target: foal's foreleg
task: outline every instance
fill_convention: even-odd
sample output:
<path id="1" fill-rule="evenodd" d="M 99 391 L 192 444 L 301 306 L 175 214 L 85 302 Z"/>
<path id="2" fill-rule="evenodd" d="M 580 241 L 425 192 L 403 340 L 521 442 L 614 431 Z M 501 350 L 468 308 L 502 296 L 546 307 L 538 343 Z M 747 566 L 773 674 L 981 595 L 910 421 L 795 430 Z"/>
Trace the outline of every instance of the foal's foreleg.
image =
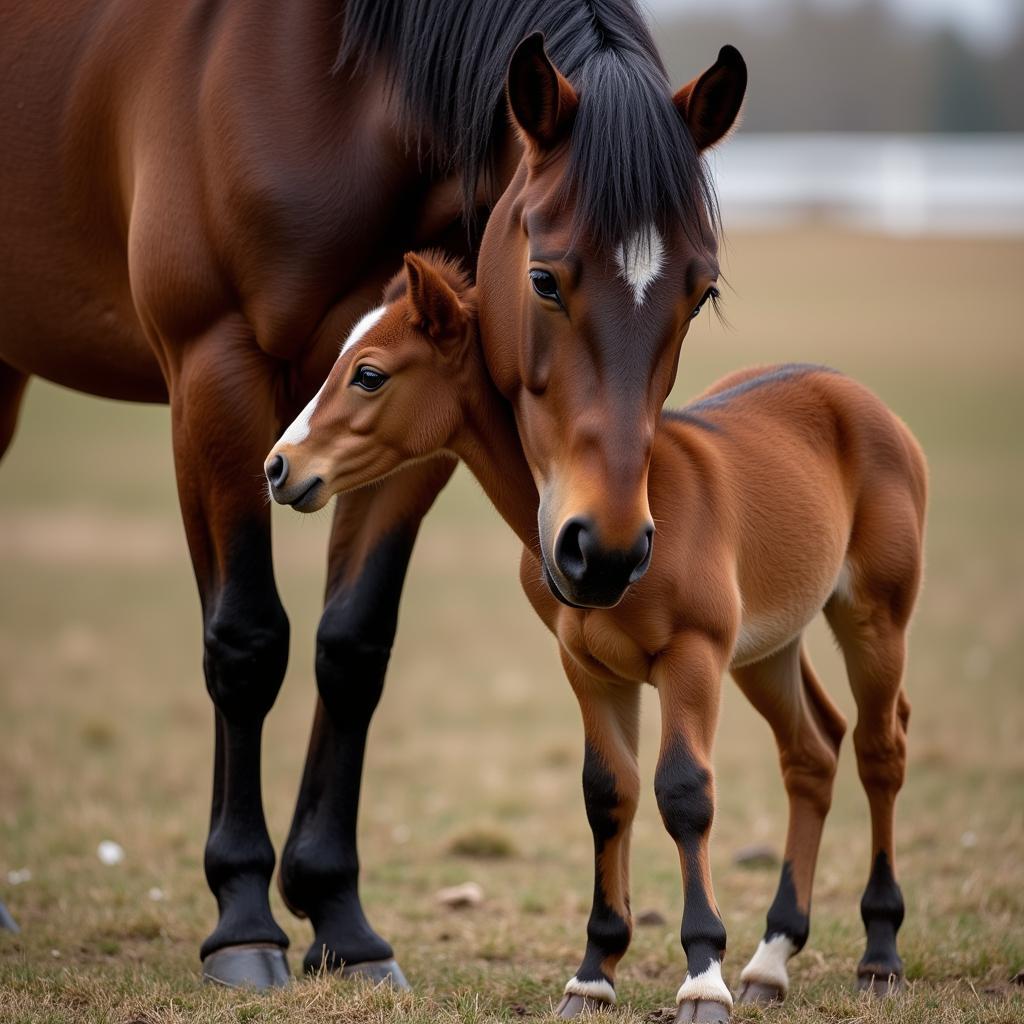
<path id="1" fill-rule="evenodd" d="M 593 836 L 595 856 L 595 878 L 592 908 L 587 929 L 588 939 L 584 958 L 567 986 L 557 1014 L 567 1019 L 616 1001 L 614 983 L 616 966 L 630 944 L 632 927 L 629 898 L 629 837 L 639 795 L 637 756 L 639 700 L 639 685 L 626 681 L 607 682 L 590 675 L 563 652 L 563 663 L 580 705 L 585 733 L 583 788 L 587 815 Z"/>
<path id="2" fill-rule="evenodd" d="M 309 917 L 316 934 L 303 962 L 307 972 L 325 967 L 392 981 L 398 988 L 407 986 L 389 943 L 376 933 L 365 917 L 358 891 L 357 818 L 367 732 L 382 691 L 397 624 L 398 607 L 408 562 L 421 520 L 455 468 L 454 460 L 439 459 L 408 468 L 377 487 L 339 497 L 331 534 L 326 601 L 317 635 L 316 674 L 319 696 L 302 782 L 289 835 L 282 855 L 279 881 L 289 907 Z"/>
<path id="3" fill-rule="evenodd" d="M 721 678 L 729 656 L 720 644 L 700 634 L 690 633 L 679 638 L 657 663 L 655 677 L 662 713 L 661 750 L 655 778 L 656 799 L 665 825 L 677 846 L 683 874 L 684 900 L 681 939 L 687 958 L 687 974 L 677 994 L 677 1021 L 728 1021 L 732 1006 L 732 996 L 722 977 L 721 966 L 726 946 L 726 932 L 714 898 L 709 859 L 709 836 L 714 813 L 714 790 L 711 755 L 720 701 Z"/>
<path id="4" fill-rule="evenodd" d="M 215 708 L 215 759 L 211 821 L 205 856 L 206 876 L 219 905 L 219 923 L 201 947 L 205 977 L 225 984 L 263 987 L 287 982 L 289 975 L 283 952 L 289 941 L 271 914 L 267 893 L 275 856 L 266 827 L 261 794 L 261 738 L 263 722 L 278 693 L 287 663 L 289 627 L 272 575 L 269 513 L 260 469 L 274 430 L 274 384 L 270 362 L 260 355 L 242 318 L 230 318 L 177 353 L 169 374 L 175 461 L 181 509 L 203 606 L 205 682 Z"/>
<path id="5" fill-rule="evenodd" d="M 764 1003 L 784 998 L 789 986 L 787 960 L 803 947 L 808 937 L 812 885 L 823 825 L 830 806 L 840 743 L 845 730 L 845 720 L 824 691 L 798 638 L 790 645 L 763 661 L 734 670 L 732 674 L 748 699 L 769 722 L 777 742 L 783 778 L 789 801 L 789 819 L 783 868 L 776 896 L 768 913 L 766 930 L 757 950 L 741 974 L 740 1002 Z"/>

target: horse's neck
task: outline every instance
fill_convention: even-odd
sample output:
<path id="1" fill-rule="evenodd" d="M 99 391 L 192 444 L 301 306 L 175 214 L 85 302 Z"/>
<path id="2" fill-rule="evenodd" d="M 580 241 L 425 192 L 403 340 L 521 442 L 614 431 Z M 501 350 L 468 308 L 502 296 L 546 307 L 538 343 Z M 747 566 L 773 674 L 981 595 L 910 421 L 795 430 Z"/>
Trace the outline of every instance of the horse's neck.
<path id="1" fill-rule="evenodd" d="M 535 484 L 523 452 L 511 407 L 497 391 L 485 370 L 481 369 L 479 386 L 471 389 L 464 408 L 464 424 L 452 447 L 474 475 L 496 509 L 526 546 L 535 550 L 537 546 L 537 515 L 539 501 Z"/>

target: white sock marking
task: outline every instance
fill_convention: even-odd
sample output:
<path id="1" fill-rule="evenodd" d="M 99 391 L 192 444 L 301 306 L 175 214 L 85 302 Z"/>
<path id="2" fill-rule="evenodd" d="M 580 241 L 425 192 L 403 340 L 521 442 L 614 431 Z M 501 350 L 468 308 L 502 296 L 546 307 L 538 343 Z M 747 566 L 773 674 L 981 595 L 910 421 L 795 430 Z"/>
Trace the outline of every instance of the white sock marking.
<path id="1" fill-rule="evenodd" d="M 642 305 L 648 288 L 661 273 L 664 257 L 664 246 L 658 231 L 652 226 L 634 236 L 624 247 L 621 243 L 616 250 L 615 257 L 621 276 L 631 287 L 636 305 Z"/>
<path id="2" fill-rule="evenodd" d="M 677 1005 L 688 1000 L 709 1000 L 724 1004 L 731 1010 L 734 1003 L 731 994 L 722 977 L 720 961 L 714 961 L 707 969 L 696 977 L 691 977 L 688 973 L 677 993 L 676 999 Z"/>
<path id="3" fill-rule="evenodd" d="M 756 982 L 766 985 L 775 985 L 784 995 L 788 990 L 789 981 L 788 976 L 787 961 L 796 951 L 796 946 L 789 937 L 778 933 L 765 940 L 761 940 L 752 958 L 742 971 L 740 977 L 741 982 Z"/>
<path id="4" fill-rule="evenodd" d="M 614 987 L 606 980 L 581 981 L 574 976 L 567 984 L 564 991 L 567 994 L 573 994 L 581 996 L 586 996 L 606 1002 L 613 1005 L 617 1002 Z"/>

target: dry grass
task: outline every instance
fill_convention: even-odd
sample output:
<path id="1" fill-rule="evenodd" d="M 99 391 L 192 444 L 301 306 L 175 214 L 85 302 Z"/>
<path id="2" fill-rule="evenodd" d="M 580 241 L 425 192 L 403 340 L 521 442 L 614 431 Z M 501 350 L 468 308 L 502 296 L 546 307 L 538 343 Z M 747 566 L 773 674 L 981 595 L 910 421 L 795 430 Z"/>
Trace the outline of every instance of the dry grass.
<path id="1" fill-rule="evenodd" d="M 173 493 L 165 410 L 110 405 L 34 384 L 18 438 L 0 474 L 0 894 L 24 928 L 20 937 L 0 933 L 0 1022 L 483 1022 L 544 1016 L 580 956 L 590 889 L 590 841 L 577 784 L 582 748 L 576 710 L 548 637 L 533 620 L 516 584 L 516 544 L 461 472 L 424 528 L 413 564 L 388 686 L 372 731 L 361 827 L 365 903 L 377 928 L 391 939 L 417 994 L 400 998 L 322 978 L 267 997 L 198 987 L 197 946 L 214 921 L 214 906 L 201 875 L 213 730 L 200 672 L 199 616 Z M 872 384 L 914 428 L 930 457 L 932 481 L 928 576 L 912 640 L 908 685 L 912 703 L 910 777 L 899 807 L 898 856 L 909 911 L 901 942 L 911 980 L 910 993 L 888 1006 L 862 1002 L 849 991 L 863 936 L 856 909 L 869 858 L 866 811 L 850 755 L 845 755 L 822 852 L 809 948 L 795 962 L 790 1003 L 743 1019 L 930 1022 L 1020 1021 L 1024 997 L 1006 982 L 1024 963 L 1024 734 L 1019 681 L 1024 658 L 1024 478 L 1021 474 L 1024 244 L 1005 242 L 906 242 L 813 232 L 733 237 L 728 254 L 727 331 L 707 320 L 690 336 L 681 362 L 680 397 L 742 363 L 797 359 L 832 363 Z M 730 933 L 729 979 L 757 943 L 776 873 L 733 866 L 731 854 L 751 842 L 781 845 L 786 810 L 768 729 L 728 686 L 716 757 L 720 800 L 713 845 L 717 894 Z M 278 572 L 293 625 L 292 667 L 267 728 L 264 784 L 270 830 L 278 848 L 286 833 L 313 707 L 312 646 L 323 567 L 326 519 L 275 518 Z M 647 700 L 643 757 L 646 787 L 636 830 L 634 908 L 660 911 L 669 924 L 640 928 L 622 971 L 620 1021 L 639 1021 L 670 1003 L 680 978 L 678 869 L 650 794 L 657 721 Z M 838 660 L 823 629 L 810 638 L 820 674 L 848 714 L 853 712 Z M 453 912 L 436 906 L 436 889 L 470 879 L 484 887 L 482 907 Z M 502 858 L 453 856 L 453 846 L 500 837 Z M 308 925 L 288 915 L 274 893 L 275 910 L 298 952 L 309 942 Z M 94 852 L 105 837 L 125 846 L 125 862 L 106 868 Z M 25 867 L 32 879 L 11 887 L 6 872 Z"/>

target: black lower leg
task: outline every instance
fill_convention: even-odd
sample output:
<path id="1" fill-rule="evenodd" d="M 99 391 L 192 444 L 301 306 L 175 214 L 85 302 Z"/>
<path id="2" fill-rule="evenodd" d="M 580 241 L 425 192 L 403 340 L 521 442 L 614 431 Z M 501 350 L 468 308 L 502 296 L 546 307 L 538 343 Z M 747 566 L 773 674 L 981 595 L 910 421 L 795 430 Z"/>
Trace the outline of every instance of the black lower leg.
<path id="1" fill-rule="evenodd" d="M 663 753 L 656 772 L 655 785 L 658 805 L 667 830 L 678 846 L 684 873 L 684 910 L 681 929 L 681 941 L 687 956 L 687 972 L 690 978 L 698 978 L 723 960 L 726 946 L 726 931 L 712 896 L 707 846 L 714 810 L 711 772 L 695 759 L 682 741 L 677 741 Z"/>
<path id="2" fill-rule="evenodd" d="M 592 907 L 587 928 L 588 940 L 583 960 L 575 976 L 582 992 L 592 987 L 591 995 L 596 995 L 605 984 L 613 991 L 615 967 L 628 948 L 631 937 L 628 895 L 624 890 L 623 840 L 633 817 L 635 802 L 620 796 L 615 777 L 595 750 L 589 744 L 585 750 L 583 773 L 583 789 L 587 816 L 593 835 L 595 854 L 595 880 Z"/>
<path id="3" fill-rule="evenodd" d="M 767 914 L 766 930 L 764 937 L 766 941 L 779 936 L 787 938 L 793 946 L 791 955 L 801 950 L 805 945 L 809 935 L 809 915 L 800 910 L 793 878 L 792 864 L 788 860 L 783 864 L 776 894 Z"/>
<path id="4" fill-rule="evenodd" d="M 276 592 L 268 560 L 259 572 L 254 566 L 263 560 L 251 553 L 262 549 L 258 546 L 239 546 L 226 582 L 204 602 L 205 630 L 205 671 L 208 689 L 216 708 L 216 740 L 214 789 L 210 831 L 205 854 L 206 876 L 219 905 L 219 924 L 200 949 L 203 959 L 225 946 L 263 944 L 287 947 L 289 941 L 270 913 L 268 889 L 274 866 L 274 853 L 266 827 L 261 796 L 261 727 L 283 681 L 288 651 L 288 622 Z"/>
<path id="5" fill-rule="evenodd" d="M 359 863 L 355 838 L 365 746 L 370 721 L 380 699 L 397 623 L 397 610 L 415 531 L 399 531 L 381 539 L 356 578 L 331 589 L 318 632 L 316 670 L 320 702 L 292 826 L 282 857 L 280 885 L 290 905 L 309 916 L 316 935 L 303 963 L 307 972 L 392 958 L 392 947 L 374 931 L 365 917 L 358 891 Z"/>
<path id="6" fill-rule="evenodd" d="M 904 904 L 902 894 L 896 882 L 888 856 L 884 850 L 878 852 L 875 858 L 869 880 L 861 901 L 861 916 L 867 932 L 866 952 L 858 967 L 858 974 L 861 978 L 898 979 L 903 976 L 903 963 L 897 951 L 897 934 L 904 917 Z"/>

